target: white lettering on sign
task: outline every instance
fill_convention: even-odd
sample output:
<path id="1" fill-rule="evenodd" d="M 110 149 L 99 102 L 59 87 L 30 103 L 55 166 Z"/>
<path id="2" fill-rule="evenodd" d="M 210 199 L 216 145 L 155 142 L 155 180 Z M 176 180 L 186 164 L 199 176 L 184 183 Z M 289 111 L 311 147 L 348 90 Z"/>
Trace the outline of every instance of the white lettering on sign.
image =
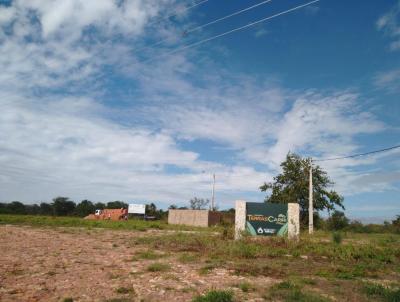
<path id="1" fill-rule="evenodd" d="M 145 205 L 143 204 L 129 204 L 128 209 L 128 213 L 135 214 L 145 214 Z"/>

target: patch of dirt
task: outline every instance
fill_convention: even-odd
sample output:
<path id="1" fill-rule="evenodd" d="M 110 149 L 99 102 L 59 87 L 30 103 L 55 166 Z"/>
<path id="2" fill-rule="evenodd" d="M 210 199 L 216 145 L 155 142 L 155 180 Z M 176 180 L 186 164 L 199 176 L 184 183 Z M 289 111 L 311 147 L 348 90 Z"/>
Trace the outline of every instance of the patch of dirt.
<path id="1" fill-rule="evenodd" d="M 258 288 L 266 288 L 278 281 L 267 277 L 250 277 L 236 276 L 224 269 L 216 269 L 206 275 L 198 275 L 203 263 L 193 263 L 183 264 L 177 261 L 178 254 L 154 260 L 144 260 L 134 261 L 135 253 L 143 250 L 143 247 L 130 245 L 132 239 L 142 236 L 160 235 L 163 231 L 151 232 L 136 232 L 94 229 L 90 230 L 74 228 L 37 228 L 5 225 L 0 227 L 0 301 L 62 301 L 70 296 L 75 301 L 105 301 L 113 299 L 126 299 L 122 301 L 190 301 L 193 296 L 211 289 L 224 289 L 231 288 L 239 301 L 262 301 L 257 291 L 245 293 L 233 286 L 245 281 Z M 156 272 L 149 272 L 146 267 L 155 262 L 168 263 L 171 267 L 170 271 Z"/>

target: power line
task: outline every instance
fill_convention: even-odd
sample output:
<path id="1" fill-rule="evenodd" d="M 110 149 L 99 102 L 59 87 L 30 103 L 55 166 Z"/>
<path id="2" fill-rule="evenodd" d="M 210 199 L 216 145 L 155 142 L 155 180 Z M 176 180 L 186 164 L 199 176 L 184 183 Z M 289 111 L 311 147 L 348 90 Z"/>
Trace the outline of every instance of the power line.
<path id="1" fill-rule="evenodd" d="M 391 150 L 395 149 L 400 148 L 400 145 L 396 145 L 394 146 L 382 149 L 371 151 L 370 152 L 362 153 L 347 156 L 332 158 L 322 159 L 312 160 L 315 162 L 331 161 L 336 160 L 351 158 L 359 157 L 377 153 L 385 152 Z"/>
<path id="2" fill-rule="evenodd" d="M 186 34 L 192 32 L 196 31 L 211 25 L 227 19 L 240 14 L 249 10 L 253 9 L 257 7 L 268 3 L 272 1 L 273 0 L 266 0 L 264 1 L 251 6 L 235 12 L 226 16 L 220 18 L 207 23 L 193 28 L 185 31 Z"/>
<path id="3" fill-rule="evenodd" d="M 199 26 L 194 27 L 190 29 L 184 30 L 182 33 L 182 38 L 190 33 L 197 31 L 204 28 L 222 21 L 250 10 L 262 5 L 266 4 L 272 1 L 273 0 L 266 0 L 251 6 L 240 10 L 230 14 L 214 20 Z M 148 46 L 143 47 L 136 51 L 139 51 L 157 46 L 167 41 L 173 40 L 173 38 L 169 37 L 168 37 Z"/>
<path id="4" fill-rule="evenodd" d="M 175 16 L 181 13 L 189 10 L 196 7 L 209 1 L 210 0 L 204 0 L 182 9 L 183 10 L 176 10 L 175 13 L 168 15 L 162 18 L 161 18 L 149 23 L 148 25 L 151 25 L 157 23 Z"/>
<path id="5" fill-rule="evenodd" d="M 321 0 L 315 0 L 310 2 L 309 2 L 284 11 L 262 19 L 255 21 L 243 26 L 236 28 L 233 29 L 220 34 L 189 44 L 166 53 L 162 54 L 159 56 L 147 59 L 141 62 L 145 63 L 153 60 L 161 56 L 166 56 L 187 49 L 192 48 L 210 41 L 230 34 L 250 27 L 277 17 L 294 11 L 310 5 L 320 1 Z"/>

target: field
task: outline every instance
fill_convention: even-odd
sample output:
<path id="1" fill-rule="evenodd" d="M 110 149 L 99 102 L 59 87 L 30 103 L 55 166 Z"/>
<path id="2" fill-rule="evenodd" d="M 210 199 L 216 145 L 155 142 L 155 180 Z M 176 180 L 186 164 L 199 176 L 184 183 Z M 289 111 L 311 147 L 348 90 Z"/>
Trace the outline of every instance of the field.
<path id="1" fill-rule="evenodd" d="M 256 240 L 247 237 L 240 241 L 232 240 L 232 228 L 221 227 L 206 229 L 170 226 L 162 222 L 149 222 L 133 220 L 127 222 L 87 221 L 77 218 L 66 218 L 0 215 L 0 301 L 210 301 L 222 302 L 237 301 L 400 301 L 400 235 L 390 234 L 334 234 L 318 231 L 312 238 L 304 234 L 298 243 L 276 238 L 265 240 Z"/>

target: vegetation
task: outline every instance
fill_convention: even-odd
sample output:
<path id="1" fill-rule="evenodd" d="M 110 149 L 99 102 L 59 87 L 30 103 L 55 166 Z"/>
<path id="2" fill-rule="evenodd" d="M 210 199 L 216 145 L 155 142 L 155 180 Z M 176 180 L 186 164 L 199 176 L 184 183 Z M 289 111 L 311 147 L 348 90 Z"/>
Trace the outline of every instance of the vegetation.
<path id="1" fill-rule="evenodd" d="M 367 295 L 371 298 L 377 299 L 377 298 L 382 300 L 384 301 L 393 302 L 400 301 L 400 290 L 399 288 L 395 289 L 388 287 L 386 287 L 380 284 L 368 283 L 367 282 L 364 286 L 364 290 Z"/>
<path id="2" fill-rule="evenodd" d="M 305 159 L 294 153 L 289 153 L 284 161 L 281 165 L 283 172 L 274 178 L 274 182 L 265 183 L 260 187 L 261 191 L 267 191 L 271 190 L 271 194 L 265 199 L 266 202 L 283 203 L 297 202 L 300 206 L 301 216 L 301 221 L 304 225 L 308 221 L 309 193 L 309 179 L 310 159 Z M 343 197 L 329 188 L 334 184 L 325 171 L 317 165 L 313 167 L 314 207 L 315 211 L 326 210 L 330 211 L 334 210 L 336 206 L 344 209 L 343 202 Z"/>
<path id="3" fill-rule="evenodd" d="M 147 221 L 140 219 L 130 219 L 126 221 L 92 220 L 87 220 L 77 217 L 61 217 L 51 216 L 29 215 L 8 215 L 4 214 L 0 216 L 0 224 L 11 224 L 28 225 L 38 227 L 73 227 L 96 228 L 102 228 L 124 230 L 146 231 L 148 229 L 155 229 L 186 230 L 196 230 L 200 232 L 204 232 L 208 229 L 177 225 L 169 225 L 164 221 Z"/>
<path id="4" fill-rule="evenodd" d="M 166 263 L 152 263 L 154 264 L 150 264 L 147 269 L 150 272 L 163 272 L 167 271 L 171 269 L 170 265 Z"/>
<path id="5" fill-rule="evenodd" d="M 208 199 L 204 199 L 195 197 L 189 201 L 190 207 L 190 209 L 197 210 L 207 209 L 206 208 L 210 201 Z"/>
<path id="6" fill-rule="evenodd" d="M 83 200 L 78 204 L 66 197 L 56 197 L 51 204 L 47 203 L 40 203 L 40 205 L 34 204 L 30 205 L 26 205 L 18 201 L 14 201 L 10 203 L 0 203 L 0 214 L 36 215 L 66 216 L 73 216 L 84 217 L 95 212 L 96 209 L 114 209 L 127 208 L 128 204 L 122 201 L 113 201 L 106 203 L 94 203 L 88 200 Z M 154 203 L 146 205 L 146 214 L 149 216 L 153 216 L 157 219 L 161 219 L 166 218 L 167 212 L 157 208 Z"/>
<path id="7" fill-rule="evenodd" d="M 233 293 L 230 291 L 212 290 L 206 293 L 206 294 L 195 297 L 192 301 L 195 302 L 233 302 Z"/>

